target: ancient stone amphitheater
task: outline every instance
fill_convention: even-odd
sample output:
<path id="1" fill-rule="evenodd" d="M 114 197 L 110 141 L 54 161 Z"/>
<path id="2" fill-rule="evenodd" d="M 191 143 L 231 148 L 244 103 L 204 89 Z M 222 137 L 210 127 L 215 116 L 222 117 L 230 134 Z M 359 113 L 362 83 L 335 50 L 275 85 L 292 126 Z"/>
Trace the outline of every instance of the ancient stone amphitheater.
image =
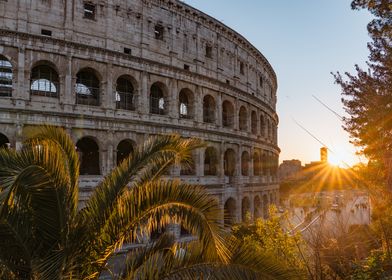
<path id="1" fill-rule="evenodd" d="M 72 0 L 0 0 L 0 146 L 21 149 L 23 128 L 45 123 L 62 126 L 71 134 L 81 158 L 81 191 L 82 203 L 96 183 L 137 145 L 152 135 L 177 132 L 185 137 L 198 137 L 209 143 L 207 148 L 196 151 L 194 155 L 194 166 L 185 169 L 173 168 L 169 176 L 206 186 L 231 216 L 231 222 L 266 215 L 267 206 L 278 201 L 277 167 L 278 162 L 276 98 L 277 84 L 276 75 L 266 58 L 242 36 L 215 19 L 177 0 Z"/>

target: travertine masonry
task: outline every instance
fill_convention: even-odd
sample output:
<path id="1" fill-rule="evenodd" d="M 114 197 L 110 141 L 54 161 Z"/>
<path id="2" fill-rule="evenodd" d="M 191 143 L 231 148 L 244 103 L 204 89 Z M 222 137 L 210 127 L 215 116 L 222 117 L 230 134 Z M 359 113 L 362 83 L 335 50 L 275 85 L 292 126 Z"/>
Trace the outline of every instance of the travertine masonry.
<path id="1" fill-rule="evenodd" d="M 278 186 L 276 176 L 278 160 L 276 98 L 277 84 L 276 75 L 266 58 L 242 36 L 213 18 L 181 2 L 172 0 L 108 0 L 104 1 L 24 0 L 0 1 L 0 146 L 8 142 L 12 148 L 20 148 L 23 127 L 47 123 L 63 126 L 72 135 L 82 159 L 82 200 L 86 198 L 94 185 L 125 156 L 132 150 L 133 145 L 141 143 L 150 136 L 165 133 L 178 133 L 186 137 L 198 137 L 207 141 L 209 148 L 197 151 L 194 156 L 195 166 L 186 170 L 173 167 L 170 176 L 206 186 L 235 220 L 245 219 L 249 211 L 251 218 L 266 215 L 267 205 L 278 201 Z"/>

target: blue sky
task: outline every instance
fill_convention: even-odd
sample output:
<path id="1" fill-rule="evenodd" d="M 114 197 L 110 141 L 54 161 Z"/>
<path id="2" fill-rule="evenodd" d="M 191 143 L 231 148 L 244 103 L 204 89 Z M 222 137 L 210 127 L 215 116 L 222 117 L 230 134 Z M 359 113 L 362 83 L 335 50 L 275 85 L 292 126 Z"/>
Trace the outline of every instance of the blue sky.
<path id="1" fill-rule="evenodd" d="M 330 157 L 333 162 L 337 163 L 343 161 L 351 165 L 360 159 L 355 154 L 355 148 L 350 144 L 348 135 L 342 128 L 341 121 L 312 97 L 313 94 L 338 113 L 344 116 L 344 111 L 341 104 L 340 88 L 334 84 L 334 80 L 330 72 L 354 72 L 354 64 L 364 66 L 368 56 L 367 44 L 370 40 L 366 28 L 367 23 L 371 20 L 371 15 L 365 11 L 353 11 L 350 7 L 351 0 L 190 0 L 184 2 L 193 6 L 216 18 L 243 35 L 263 53 L 273 66 L 277 74 L 279 86 L 278 93 L 278 113 L 280 118 L 279 131 L 279 145 L 282 151 L 279 160 L 292 159 L 300 159 L 303 163 L 319 159 L 319 149 L 321 145 L 296 124 L 294 119 L 317 137 L 331 149 Z"/>

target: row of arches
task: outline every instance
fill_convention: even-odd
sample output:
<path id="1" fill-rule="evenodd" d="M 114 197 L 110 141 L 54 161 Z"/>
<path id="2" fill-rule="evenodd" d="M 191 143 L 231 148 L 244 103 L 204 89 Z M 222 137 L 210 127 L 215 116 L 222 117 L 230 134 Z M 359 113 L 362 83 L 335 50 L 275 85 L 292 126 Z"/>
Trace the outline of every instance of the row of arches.
<path id="1" fill-rule="evenodd" d="M 240 201 L 241 204 L 238 207 L 238 203 L 236 199 L 232 197 L 230 197 L 226 200 L 224 205 L 225 219 L 225 226 L 230 226 L 240 221 L 245 222 L 249 222 L 256 219 L 261 218 L 266 219 L 269 215 L 269 205 L 277 203 L 277 197 L 276 193 L 270 193 L 258 194 L 254 196 L 253 200 L 247 196 L 243 197 Z M 240 216 L 237 215 L 240 214 Z"/>
<path id="2" fill-rule="evenodd" d="M 225 150 L 223 157 L 223 176 L 238 176 L 236 175 L 248 176 L 275 175 L 277 168 L 277 158 L 267 153 L 264 153 L 260 150 L 255 150 L 252 155 L 247 151 L 242 152 L 240 159 L 240 169 L 237 174 L 237 155 L 234 149 L 230 148 Z M 100 148 L 94 138 L 88 136 L 80 139 L 76 142 L 76 147 L 80 160 L 80 175 L 101 175 L 100 160 Z M 219 176 L 221 155 L 215 147 L 209 146 L 204 151 L 204 176 Z M 118 144 L 115 150 L 116 155 L 115 160 L 117 165 L 119 164 L 133 152 L 136 143 L 129 139 L 125 139 Z M 195 165 L 194 163 L 181 169 L 181 175 L 195 175 Z M 6 135 L 0 133 L 0 147 L 10 147 L 10 142 Z M 253 166 L 253 172 L 251 173 L 251 166 Z"/>
<path id="3" fill-rule="evenodd" d="M 249 113 L 247 108 L 243 105 L 238 109 L 238 116 L 232 102 L 228 100 L 224 100 L 222 104 L 221 120 L 223 127 L 231 128 L 235 128 L 236 118 L 238 118 L 238 129 L 241 131 L 249 131 L 256 135 L 258 134 L 266 138 L 275 139 L 276 131 L 276 125 L 272 119 L 263 114 L 258 117 L 257 111 L 253 110 Z M 60 78 L 55 66 L 50 61 L 40 61 L 34 65 L 30 73 L 30 95 L 59 98 L 61 85 Z M 103 86 L 98 73 L 92 68 L 87 67 L 82 69 L 77 72 L 74 87 L 75 100 L 76 104 L 92 106 L 100 106 Z M 114 99 L 116 104 L 116 109 L 129 110 L 135 110 L 137 99 L 137 83 L 135 79 L 128 75 L 123 75 L 116 79 L 114 87 L 115 91 Z M 169 90 L 165 84 L 161 82 L 154 82 L 149 89 L 149 111 L 152 114 L 165 115 L 169 113 Z M 12 95 L 13 79 L 14 75 L 12 66 L 9 60 L 4 56 L 0 55 L 0 96 L 10 97 Z M 178 96 L 178 114 L 179 118 L 193 119 L 195 112 L 194 108 L 195 100 L 194 94 L 189 88 L 184 88 L 179 91 Z M 203 97 L 202 105 L 203 107 L 203 122 L 208 123 L 217 123 L 218 117 L 218 105 L 214 97 L 208 94 Z M 248 118 L 250 122 L 250 128 L 248 124 Z"/>

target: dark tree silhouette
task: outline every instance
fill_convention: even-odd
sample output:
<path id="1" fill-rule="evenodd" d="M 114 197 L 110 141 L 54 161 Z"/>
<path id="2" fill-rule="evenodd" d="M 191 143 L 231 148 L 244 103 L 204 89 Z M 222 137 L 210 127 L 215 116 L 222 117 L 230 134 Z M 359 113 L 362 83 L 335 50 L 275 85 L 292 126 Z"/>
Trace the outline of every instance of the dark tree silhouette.
<path id="1" fill-rule="evenodd" d="M 356 64 L 356 74 L 345 73 L 343 77 L 339 72 L 334 75 L 336 83 L 341 86 L 343 96 L 342 101 L 345 109 L 349 116 L 344 118 L 344 129 L 350 133 L 353 142 L 356 146 L 361 147 L 361 152 L 368 157 L 370 161 L 380 166 L 384 176 L 386 184 L 389 190 L 392 190 L 392 5 L 390 0 L 354 0 L 351 4 L 352 10 L 367 9 L 375 18 L 368 25 L 368 31 L 372 41 L 368 45 L 370 53 L 368 64 L 368 69 L 362 69 Z"/>

